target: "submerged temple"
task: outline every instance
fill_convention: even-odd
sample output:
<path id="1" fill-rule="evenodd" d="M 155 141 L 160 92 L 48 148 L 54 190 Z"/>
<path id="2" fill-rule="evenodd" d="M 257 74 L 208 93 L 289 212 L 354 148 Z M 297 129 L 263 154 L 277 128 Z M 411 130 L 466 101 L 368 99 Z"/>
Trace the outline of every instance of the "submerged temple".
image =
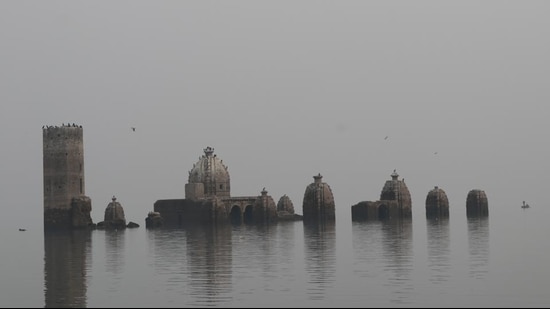
<path id="1" fill-rule="evenodd" d="M 332 191 L 329 185 L 322 181 L 322 177 L 320 173 L 313 177 L 315 181 L 307 186 L 304 194 L 303 205 L 303 220 L 306 222 L 335 222 L 335 203 Z"/>
<path id="2" fill-rule="evenodd" d="M 225 223 L 242 224 L 262 224 L 276 222 L 280 220 L 295 219 L 297 215 L 289 212 L 289 207 L 279 212 L 276 203 L 265 188 L 257 195 L 232 197 L 230 193 L 231 186 L 230 177 L 227 166 L 223 162 L 214 152 L 214 148 L 206 147 L 203 154 L 189 172 L 188 182 L 185 186 L 185 199 L 165 199 L 157 200 L 154 204 L 154 211 L 148 215 L 146 227 L 150 227 L 162 225 L 178 225 L 176 226 L 203 224 L 221 224 Z M 152 223 L 155 218 L 156 225 Z"/>
<path id="3" fill-rule="evenodd" d="M 434 189 L 430 190 L 426 198 L 425 207 L 426 205 L 426 218 L 430 219 L 441 218 L 449 218 L 449 204 L 447 196 L 444 190 L 435 185 Z"/>
<path id="4" fill-rule="evenodd" d="M 467 196 L 466 207 L 467 213 L 467 217 L 488 217 L 488 200 L 485 191 L 478 189 L 474 189 L 469 191 Z"/>
<path id="5" fill-rule="evenodd" d="M 374 201 L 363 201 L 352 206 L 352 221 L 395 219 L 400 218 L 412 218 L 412 205 L 410 193 L 404 181 L 398 179 L 399 176 L 394 169 L 391 175 L 392 179 L 386 181 L 381 192 L 380 200 Z"/>

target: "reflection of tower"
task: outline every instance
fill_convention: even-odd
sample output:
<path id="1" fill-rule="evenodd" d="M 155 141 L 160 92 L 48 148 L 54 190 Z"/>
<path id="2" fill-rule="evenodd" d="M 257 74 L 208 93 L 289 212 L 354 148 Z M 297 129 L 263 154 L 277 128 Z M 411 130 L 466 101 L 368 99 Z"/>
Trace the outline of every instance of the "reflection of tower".
<path id="1" fill-rule="evenodd" d="M 308 293 L 311 300 L 322 300 L 326 299 L 326 288 L 331 286 L 335 280 L 335 266 L 336 262 L 335 249 L 335 222 L 320 223 L 316 222 L 304 223 L 305 258 L 306 271 L 310 278 L 308 284 L 309 289 Z"/>
<path id="2" fill-rule="evenodd" d="M 428 266 L 432 274 L 431 279 L 432 283 L 437 283 L 445 281 L 450 277 L 450 263 L 449 259 L 450 255 L 449 218 L 441 218 L 439 219 L 427 219 L 427 235 L 428 257 Z"/>
<path id="3" fill-rule="evenodd" d="M 231 294 L 232 290 L 232 258 L 231 227 L 228 225 L 217 225 L 213 226 L 197 226 L 186 229 L 187 259 L 191 271 L 189 281 L 190 295 L 193 299 L 190 300 L 190 305 L 195 306 L 201 304 L 215 305 L 224 303 L 232 298 Z"/>
<path id="4" fill-rule="evenodd" d="M 478 278 L 484 278 L 488 271 L 489 255 L 489 224 L 488 217 L 473 217 L 468 219 L 468 239 L 470 258 L 470 276 Z"/>
<path id="5" fill-rule="evenodd" d="M 86 280 L 87 258 L 90 253 L 91 232 L 86 230 L 64 231 L 63 232 L 49 231 L 45 231 L 44 237 L 45 263 L 44 271 L 45 291 L 45 308 L 51 307 L 55 308 L 68 307 L 74 308 L 78 307 L 87 308 L 87 287 Z"/>
<path id="6" fill-rule="evenodd" d="M 105 263 L 106 271 L 113 274 L 120 274 L 124 271 L 120 268 L 124 265 L 125 257 L 124 255 L 125 251 L 125 230 L 111 230 L 107 229 L 105 232 L 105 237 L 106 257 Z"/>
<path id="7" fill-rule="evenodd" d="M 386 265 L 388 280 L 387 284 L 391 292 L 391 297 L 390 301 L 393 303 L 401 303 L 409 297 L 405 292 L 413 290 L 410 276 L 413 269 L 412 230 L 412 218 L 404 219 L 393 219 L 382 221 L 382 232 L 383 254 Z"/>
<path id="8" fill-rule="evenodd" d="M 85 227 L 92 224 L 91 213 L 91 200 L 85 196 L 84 165 L 83 140 L 83 127 L 74 125 L 52 126 L 43 127 L 43 163 L 44 229 L 59 228 L 72 228 Z"/>

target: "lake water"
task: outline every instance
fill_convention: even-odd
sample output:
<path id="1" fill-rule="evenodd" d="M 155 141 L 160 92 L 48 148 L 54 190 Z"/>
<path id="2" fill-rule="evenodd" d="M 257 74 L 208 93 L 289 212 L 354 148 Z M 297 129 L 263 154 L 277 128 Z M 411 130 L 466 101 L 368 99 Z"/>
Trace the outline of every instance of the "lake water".
<path id="1" fill-rule="evenodd" d="M 548 307 L 550 303 L 550 228 L 547 222 L 549 211 L 542 206 L 523 210 L 519 206 L 499 208 L 490 204 L 489 219 L 466 219 L 465 209 L 452 211 L 448 220 L 433 221 L 425 219 L 423 209 L 413 209 L 413 219 L 399 222 L 352 222 L 350 216 L 337 216 L 336 224 L 325 226 L 307 226 L 302 222 L 287 222 L 269 226 L 238 226 L 151 230 L 144 227 L 115 231 L 96 230 L 67 233 L 45 233 L 40 227 L 21 232 L 10 223 L 1 226 L 0 306 L 5 307 L 347 307 Z"/>

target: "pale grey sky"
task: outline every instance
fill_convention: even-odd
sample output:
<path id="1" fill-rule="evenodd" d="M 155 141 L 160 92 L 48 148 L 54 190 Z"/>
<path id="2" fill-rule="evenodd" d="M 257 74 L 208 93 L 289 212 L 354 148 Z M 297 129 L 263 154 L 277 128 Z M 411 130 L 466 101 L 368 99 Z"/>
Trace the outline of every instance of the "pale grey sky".
<path id="1" fill-rule="evenodd" d="M 188 172 L 208 145 L 229 167 L 233 196 L 258 194 L 264 186 L 276 201 L 286 193 L 300 214 L 304 190 L 318 172 L 331 187 L 336 201 L 337 221 L 351 221 L 351 205 L 364 200 L 376 200 L 394 168 L 405 179 L 413 198 L 413 216 L 424 216 L 426 194 L 436 185 L 447 191 L 452 214 L 465 215 L 465 199 L 470 189 L 485 189 L 491 209 L 519 208 L 522 200 L 541 207 L 547 202 L 546 189 L 550 152 L 548 140 L 550 61 L 550 1 L 91 1 L 16 1 L 0 1 L 0 142 L 3 151 L 0 166 L 0 203 L 4 209 L 12 207 L 16 220 L 23 220 L 28 214 L 37 225 L 42 223 L 42 126 L 73 122 L 84 126 L 86 193 L 92 200 L 94 222 L 100 221 L 112 195 L 116 195 L 126 211 L 126 219 L 141 224 L 157 199 L 183 198 Z"/>

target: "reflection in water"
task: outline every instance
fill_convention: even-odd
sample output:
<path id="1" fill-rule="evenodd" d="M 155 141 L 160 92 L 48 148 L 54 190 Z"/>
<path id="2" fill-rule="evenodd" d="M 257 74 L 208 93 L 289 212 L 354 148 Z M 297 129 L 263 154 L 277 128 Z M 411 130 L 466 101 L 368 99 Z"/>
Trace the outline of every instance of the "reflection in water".
<path id="1" fill-rule="evenodd" d="M 489 228 L 488 217 L 473 217 L 468 219 L 468 239 L 470 258 L 470 276 L 471 276 L 477 279 L 483 279 L 488 272 L 489 250 Z"/>
<path id="2" fill-rule="evenodd" d="M 354 272 L 362 279 L 365 284 L 375 284 L 369 287 L 371 293 L 376 290 L 374 294 L 387 295 L 391 303 L 404 304 L 413 290 L 411 275 L 413 267 L 412 232 L 412 219 L 403 219 L 385 220 L 381 221 L 377 220 L 353 223 L 353 243 L 355 255 Z"/>
<path id="3" fill-rule="evenodd" d="M 210 226 L 187 228 L 187 250 L 188 262 L 190 270 L 190 290 L 189 295 L 193 298 L 192 305 L 201 304 L 213 305 L 231 300 L 232 260 L 231 225 L 221 225 L 219 226 Z"/>
<path id="4" fill-rule="evenodd" d="M 45 292 L 45 308 L 53 307 L 56 308 L 63 307 L 72 308 L 79 307 L 83 308 L 87 306 L 87 284 L 86 282 L 87 258 L 90 254 L 91 240 L 91 232 L 86 230 L 68 231 L 46 231 L 45 229 L 44 234 L 45 265 L 44 270 Z"/>
<path id="5" fill-rule="evenodd" d="M 413 285 L 411 279 L 411 272 L 413 268 L 412 253 L 412 219 L 407 218 L 403 219 L 386 220 L 382 222 L 383 248 L 384 256 L 387 263 L 384 271 L 392 274 L 388 279 L 387 286 L 392 288 L 391 298 L 391 302 L 404 303 L 413 289 Z"/>
<path id="6" fill-rule="evenodd" d="M 304 223 L 305 260 L 305 265 L 306 271 L 310 278 L 308 282 L 308 293 L 311 300 L 322 300 L 326 298 L 325 291 L 327 288 L 332 286 L 335 281 L 335 265 L 336 261 L 335 248 L 335 222 L 317 223 Z"/>
<path id="7" fill-rule="evenodd" d="M 156 276 L 160 276 L 163 281 L 158 288 L 165 292 L 175 292 L 183 296 L 182 300 L 189 306 L 223 304 L 231 299 L 232 285 L 232 255 L 231 228 L 228 224 L 219 226 L 192 226 L 181 229 L 151 229 L 147 231 L 149 240 L 152 245 L 153 265 Z"/>
<path id="8" fill-rule="evenodd" d="M 124 266 L 124 257 L 125 229 L 121 230 L 105 230 L 105 236 L 106 256 L 105 261 L 106 271 L 115 275 L 119 275 L 123 273 L 122 266 Z"/>
<path id="9" fill-rule="evenodd" d="M 431 272 L 430 280 L 435 284 L 446 281 L 450 278 L 450 271 L 451 267 L 450 262 L 450 247 L 449 224 L 449 218 L 441 218 L 437 219 L 433 219 L 427 219 L 427 236 L 428 258 L 428 266 Z"/>

